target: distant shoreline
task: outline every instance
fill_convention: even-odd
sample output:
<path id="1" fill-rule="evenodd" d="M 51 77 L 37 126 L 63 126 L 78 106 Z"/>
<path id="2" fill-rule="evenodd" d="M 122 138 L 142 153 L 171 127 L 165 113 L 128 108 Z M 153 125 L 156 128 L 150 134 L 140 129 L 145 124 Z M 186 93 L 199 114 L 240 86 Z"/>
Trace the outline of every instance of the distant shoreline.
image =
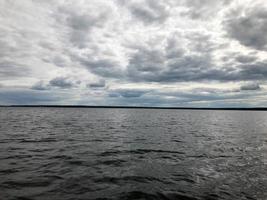
<path id="1" fill-rule="evenodd" d="M 214 107 L 210 108 L 202 107 L 160 107 L 132 106 L 97 106 L 79 105 L 0 105 L 0 107 L 15 107 L 13 108 L 20 107 L 25 107 L 25 108 L 29 107 L 29 108 L 33 107 L 42 108 L 102 108 L 121 109 L 160 109 L 181 110 L 236 110 L 255 111 L 267 111 L 267 107 L 261 107 L 241 108 L 218 108 Z"/>

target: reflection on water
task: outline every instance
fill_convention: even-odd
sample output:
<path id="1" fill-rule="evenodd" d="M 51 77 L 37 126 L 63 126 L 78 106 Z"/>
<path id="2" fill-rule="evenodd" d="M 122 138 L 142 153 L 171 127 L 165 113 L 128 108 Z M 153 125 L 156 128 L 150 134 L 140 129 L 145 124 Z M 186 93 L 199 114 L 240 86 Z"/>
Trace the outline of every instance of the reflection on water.
<path id="1" fill-rule="evenodd" d="M 247 111 L 223 111 L 130 109 L 39 108 L 0 108 L 0 199 L 55 199 L 59 200 L 78 199 L 179 199 L 183 200 L 220 199 L 267 199 L 267 112 Z"/>

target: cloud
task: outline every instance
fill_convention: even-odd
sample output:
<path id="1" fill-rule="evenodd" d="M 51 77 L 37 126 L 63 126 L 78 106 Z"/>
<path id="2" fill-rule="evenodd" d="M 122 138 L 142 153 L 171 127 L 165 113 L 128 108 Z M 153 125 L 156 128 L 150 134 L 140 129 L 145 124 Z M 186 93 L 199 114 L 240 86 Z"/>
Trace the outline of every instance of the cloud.
<path id="1" fill-rule="evenodd" d="M 128 3 L 128 7 L 130 11 L 131 14 L 136 18 L 146 24 L 158 23 L 162 23 L 167 19 L 169 15 L 167 7 L 167 5 L 163 3 L 164 1 L 144 0 L 140 0 L 136 1 L 130 1 L 130 3 Z"/>
<path id="2" fill-rule="evenodd" d="M 107 85 L 106 84 L 105 80 L 102 79 L 97 82 L 87 84 L 87 88 L 95 88 L 93 89 L 103 88 Z"/>
<path id="3" fill-rule="evenodd" d="M 249 83 L 242 85 L 241 84 L 240 90 L 250 91 L 251 90 L 260 90 L 261 89 L 259 84 L 257 83 L 251 82 L 253 83 Z"/>
<path id="4" fill-rule="evenodd" d="M 65 98 L 63 98 L 63 95 L 54 94 L 46 92 L 37 91 L 21 89 L 11 89 L 7 90 L 3 89 L 1 90 L 0 91 L 0 104 L 3 105 L 7 105 L 5 104 L 12 105 L 18 105 L 45 104 L 49 104 L 58 103 Z"/>
<path id="5" fill-rule="evenodd" d="M 198 20 L 206 20 L 213 17 L 213 18 L 217 15 L 218 15 L 220 11 L 230 3 L 230 0 L 186 0 L 182 1 L 177 1 L 188 9 L 182 12 L 182 15 L 190 17 L 191 19 Z"/>
<path id="6" fill-rule="evenodd" d="M 149 92 L 148 90 L 134 89 L 120 89 L 116 90 L 110 91 L 109 96 L 112 97 L 116 97 L 133 98 L 138 98 Z"/>
<path id="7" fill-rule="evenodd" d="M 265 62 L 256 62 L 256 63 L 240 65 L 239 67 L 240 69 L 239 73 L 236 74 L 239 75 L 235 77 L 236 79 L 234 80 L 266 80 L 267 78 L 267 63 Z"/>
<path id="8" fill-rule="evenodd" d="M 201 88 L 197 88 L 190 90 L 181 90 L 177 89 L 171 90 L 166 89 L 164 90 L 152 90 L 148 91 L 134 88 L 130 89 L 127 89 L 115 91 L 110 91 L 109 96 L 109 102 L 112 102 L 113 105 L 124 105 L 159 106 L 186 106 L 207 107 L 207 105 L 215 107 L 221 107 L 236 106 L 240 107 L 242 103 L 244 106 L 248 106 L 250 102 L 254 101 L 254 95 L 249 93 L 243 93 L 237 88 L 233 90 L 227 89 Z M 133 94 L 137 91 L 144 91 L 140 94 L 131 96 L 124 97 L 120 96 L 126 91 L 129 93 L 133 93 Z M 263 94 L 257 94 L 260 95 L 265 95 Z"/>
<path id="9" fill-rule="evenodd" d="M 66 4 L 59 5 L 55 16 L 59 23 L 68 28 L 65 30 L 69 32 L 69 39 L 71 44 L 79 48 L 86 48 L 86 43 L 90 41 L 90 37 L 94 28 L 100 28 L 104 26 L 105 21 L 107 21 L 109 14 L 113 11 L 109 7 L 101 2 L 97 2 L 84 5 L 80 0 L 76 3 Z"/>
<path id="10" fill-rule="evenodd" d="M 48 90 L 49 89 L 49 85 L 47 84 L 43 81 L 38 81 L 38 82 L 34 84 L 31 88 L 33 90 Z"/>
<path id="11" fill-rule="evenodd" d="M 224 23 L 229 36 L 235 39 L 245 46 L 260 50 L 267 51 L 267 34 L 266 36 L 267 28 L 267 7 L 258 5 L 254 7 L 249 6 L 244 8 L 238 8 L 232 11 L 229 15 L 227 19 Z"/>
<path id="12" fill-rule="evenodd" d="M 134 81 L 157 82 L 174 82 L 203 80 L 205 79 L 205 75 L 209 76 L 209 74 L 219 70 L 212 69 L 212 64 L 211 55 L 207 52 L 203 52 L 203 54 L 199 54 L 196 46 L 185 46 L 186 43 L 188 43 L 189 34 L 196 34 L 194 33 L 188 33 L 183 44 L 177 36 L 177 33 L 173 33 L 165 40 L 157 43 L 160 44 L 156 47 L 149 45 L 137 46 L 134 54 L 130 58 L 129 63 L 127 67 L 127 75 L 130 80 Z M 195 37 L 196 43 L 197 43 L 200 37 Z M 191 51 L 188 51 L 189 47 Z"/>
<path id="13" fill-rule="evenodd" d="M 29 71 L 29 69 L 25 66 L 21 64 L 15 63 L 17 62 L 3 60 L 2 63 L 0 59 L 0 80 L 3 79 L 7 79 L 23 76 L 30 76 Z"/>
<path id="14" fill-rule="evenodd" d="M 257 60 L 257 57 L 255 56 L 244 55 L 240 55 L 235 58 L 237 62 L 238 61 L 240 63 L 251 63 Z"/>
<path id="15" fill-rule="evenodd" d="M 188 32 L 184 42 L 179 44 L 179 39 L 175 39 L 174 34 L 164 41 L 157 47 L 144 45 L 135 47 L 136 49 L 135 53 L 131 55 L 127 69 L 127 78 L 134 82 L 181 82 L 193 82 L 218 81 L 223 82 L 232 81 L 267 80 L 267 64 L 266 60 L 261 60 L 255 55 L 231 55 L 232 62 L 230 63 L 225 62 L 219 63 L 215 60 L 214 52 L 220 50 L 220 45 L 216 45 L 208 36 L 193 32 Z M 204 43 L 204 46 L 197 44 Z M 187 46 L 183 44 L 187 42 Z M 166 48 L 162 48 L 163 45 Z"/>
<path id="16" fill-rule="evenodd" d="M 84 59 L 82 58 L 80 61 L 89 71 L 97 75 L 104 77 L 118 78 L 119 77 L 122 75 L 122 71 L 119 67 L 120 65 L 113 60 L 109 59 L 101 58 L 98 60 L 91 60 L 90 58 Z"/>
<path id="17" fill-rule="evenodd" d="M 71 88 L 75 86 L 75 83 L 70 80 L 66 77 L 57 77 L 49 81 L 49 85 L 53 87 L 59 87 L 57 88 L 67 89 Z"/>
<path id="18" fill-rule="evenodd" d="M 74 88 L 82 82 L 80 81 L 75 81 L 70 79 L 72 78 L 66 77 L 57 77 L 52 79 L 47 83 L 45 81 L 41 80 L 33 84 L 31 87 L 32 90 L 37 90 L 42 91 L 54 89 L 54 88 L 59 89 L 65 89 L 63 90 Z"/>
<path id="19" fill-rule="evenodd" d="M 173 82 L 196 81 L 214 80 L 221 81 L 225 81 L 238 79 L 238 72 L 235 72 L 235 70 L 228 67 L 220 67 L 215 64 L 212 58 L 212 54 L 208 51 L 203 51 L 200 55 L 198 47 L 192 46 L 188 47 L 180 44 L 178 47 L 179 42 L 172 37 L 161 44 L 159 48 L 156 48 L 152 46 L 138 46 L 136 51 L 130 58 L 129 63 L 127 67 L 127 75 L 128 79 L 134 82 Z M 197 44 L 199 37 L 195 37 Z M 165 46 L 164 50 L 161 46 Z M 190 51 L 187 50 L 191 47 Z M 194 40 L 190 42 L 194 43 Z M 210 46 L 211 44 L 207 45 Z"/>
<path id="20" fill-rule="evenodd" d="M 241 2 L 236 0 L 156 0 L 92 0 L 88 1 L 80 0 L 56 1 L 9 1 L 5 0 L 0 2 L 0 79 L 2 102 L 19 102 L 20 96 L 23 102 L 41 102 L 41 97 L 46 102 L 56 102 L 111 105 L 208 105 L 221 105 L 241 101 L 246 105 L 255 105 L 251 102 L 267 105 L 263 94 L 267 85 L 266 18 L 266 2 L 262 0 L 245 0 Z M 31 94 L 36 95 L 32 99 L 25 97 Z M 261 83 L 257 85 L 251 84 L 247 86 L 243 83 Z"/>

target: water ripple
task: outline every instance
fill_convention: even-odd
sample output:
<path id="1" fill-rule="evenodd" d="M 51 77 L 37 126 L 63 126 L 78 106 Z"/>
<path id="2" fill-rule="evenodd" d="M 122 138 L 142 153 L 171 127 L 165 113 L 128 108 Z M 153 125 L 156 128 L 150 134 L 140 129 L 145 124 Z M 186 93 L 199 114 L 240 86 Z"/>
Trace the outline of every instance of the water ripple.
<path id="1" fill-rule="evenodd" d="M 191 111 L 187 110 L 97 109 L 41 108 L 0 108 L 0 200 L 44 200 L 48 199 L 65 200 L 75 200 L 99 199 L 114 200 L 118 199 L 203 200 L 267 200 L 267 156 L 267 112 L 227 111 Z"/>

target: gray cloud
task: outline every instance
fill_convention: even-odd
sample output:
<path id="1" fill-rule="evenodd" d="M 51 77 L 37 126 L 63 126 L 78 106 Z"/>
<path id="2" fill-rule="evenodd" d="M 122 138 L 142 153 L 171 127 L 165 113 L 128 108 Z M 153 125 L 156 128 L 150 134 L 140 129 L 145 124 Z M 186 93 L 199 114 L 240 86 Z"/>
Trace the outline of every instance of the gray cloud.
<path id="1" fill-rule="evenodd" d="M 3 60 L 2 62 L 0 59 L 0 79 L 8 79 L 12 77 L 13 78 L 23 76 L 30 76 L 30 70 L 25 66 L 12 61 L 7 61 Z"/>
<path id="2" fill-rule="evenodd" d="M 49 89 L 49 85 L 47 84 L 43 81 L 38 81 L 38 82 L 34 84 L 31 88 L 33 90 L 48 90 Z"/>
<path id="3" fill-rule="evenodd" d="M 88 58 L 76 58 L 91 72 L 102 77 L 112 78 L 134 82 L 164 82 L 209 81 L 222 81 L 220 82 L 233 81 L 260 80 L 266 80 L 267 76 L 266 67 L 267 63 L 264 61 L 258 61 L 256 56 L 249 56 L 240 55 L 231 57 L 238 62 L 232 62 L 229 67 L 227 63 L 218 66 L 213 59 L 213 51 L 221 48 L 220 46 L 212 43 L 209 36 L 196 33 L 190 33 L 196 36 L 186 36 L 190 42 L 190 51 L 188 51 L 187 47 L 182 46 L 176 41 L 175 37 L 171 37 L 163 44 L 166 48 L 156 48 L 150 45 L 141 45 L 130 47 L 136 52 L 129 56 L 129 63 L 123 69 L 121 65 L 113 60 L 102 58 L 95 61 Z"/>
<path id="4" fill-rule="evenodd" d="M 254 102 L 263 102 L 267 79 L 267 39 L 266 35 L 267 29 L 266 2 L 262 0 L 245 0 L 241 3 L 236 0 L 134 0 L 93 0 L 87 1 L 79 0 L 53 1 L 30 1 L 26 3 L 19 1 L 0 1 L 0 69 L 1 103 L 20 102 L 43 102 L 62 102 L 61 97 L 67 102 L 78 103 L 138 105 L 195 105 L 199 104 L 208 105 L 219 102 L 222 107 L 224 102 L 242 101 L 246 106 L 254 97 Z M 212 83 L 214 88 L 207 89 Z M 247 48 L 240 46 L 237 41 Z M 32 93 L 34 98 L 29 98 Z M 91 80 L 100 80 L 95 82 Z"/>
<path id="5" fill-rule="evenodd" d="M 203 19 L 208 20 L 206 19 L 211 18 L 217 15 L 221 9 L 222 9 L 226 6 L 232 1 L 229 0 L 186 0 L 182 1 L 177 1 L 184 6 L 186 6 L 188 9 L 183 12 L 182 11 L 182 15 L 190 17 L 192 19 Z"/>
<path id="6" fill-rule="evenodd" d="M 258 62 L 251 64 L 247 64 L 241 65 L 239 66 L 240 70 L 239 73 L 236 74 L 239 75 L 235 77 L 235 80 L 266 80 L 267 78 L 267 63 L 265 62 Z"/>
<path id="7" fill-rule="evenodd" d="M 208 36 L 197 33 L 194 37 L 188 35 L 190 47 L 181 46 L 172 36 L 169 40 L 168 39 L 164 49 L 158 49 L 151 46 L 148 47 L 144 46 L 138 46 L 135 54 L 133 54 L 129 61 L 127 68 L 127 75 L 128 79 L 134 82 L 180 82 L 193 81 L 191 82 L 200 81 L 218 81 L 222 82 L 233 81 L 260 80 L 267 80 L 267 64 L 266 60 L 262 61 L 255 56 L 257 55 L 231 55 L 234 61 L 229 64 L 226 62 L 218 65 L 214 59 L 213 52 L 221 48 L 220 45 L 213 44 Z"/>
<path id="8" fill-rule="evenodd" d="M 208 88 L 198 88 L 188 91 L 176 90 L 178 91 L 159 91 L 157 90 L 143 91 L 142 95 L 135 95 L 128 97 L 121 98 L 120 91 L 112 92 L 109 95 L 110 99 L 108 100 L 115 105 L 131 105 L 154 106 L 170 106 L 168 105 L 177 106 L 200 106 L 205 107 L 207 102 L 211 105 L 215 107 L 234 106 L 246 106 L 250 103 L 245 101 L 249 99 L 252 100 L 255 96 L 251 93 L 243 93 L 238 90 L 223 90 Z M 129 89 L 126 93 L 135 92 L 139 90 L 133 89 Z"/>
<path id="9" fill-rule="evenodd" d="M 44 81 L 39 81 L 32 85 L 31 88 L 33 90 L 37 90 L 41 91 L 50 90 L 54 88 L 63 89 L 70 89 L 75 87 L 81 83 L 80 81 L 76 81 L 76 82 L 67 77 L 57 77 L 52 79 L 47 83 Z"/>
<path id="10" fill-rule="evenodd" d="M 249 63 L 253 62 L 257 60 L 257 57 L 256 56 L 252 56 L 246 55 L 248 56 L 244 55 L 240 55 L 235 58 L 239 63 Z"/>
<path id="11" fill-rule="evenodd" d="M 241 90 L 260 90 L 261 89 L 259 84 L 257 83 L 255 83 L 251 82 L 253 83 L 248 83 L 241 86 L 240 89 Z"/>
<path id="12" fill-rule="evenodd" d="M 169 14 L 167 10 L 166 5 L 161 1 L 147 0 L 145 0 L 140 2 L 136 1 L 137 2 L 133 1 L 129 4 L 129 9 L 132 15 L 146 24 L 149 24 L 157 22 L 157 23 L 161 23 L 165 21 L 168 18 Z"/>
<path id="13" fill-rule="evenodd" d="M 229 15 L 227 20 L 224 23 L 229 36 L 237 40 L 242 44 L 249 47 L 254 48 L 258 50 L 267 50 L 267 34 L 266 36 L 267 28 L 267 9 L 263 7 L 257 6 L 259 7 L 252 8 L 250 7 L 246 9 L 238 11 L 234 11 Z"/>
<path id="14" fill-rule="evenodd" d="M 11 104 L 18 105 L 22 105 L 41 104 L 52 104 L 56 102 L 58 103 L 60 100 L 64 99 L 62 95 L 59 95 L 51 93 L 38 91 L 28 90 L 11 89 L 7 90 L 0 90 L 0 104 L 4 105 L 6 104 L 13 105 Z"/>
<path id="15" fill-rule="evenodd" d="M 103 77 L 107 77 L 116 78 L 121 77 L 123 72 L 122 71 L 119 67 L 119 64 L 112 60 L 107 59 L 103 58 L 98 60 L 91 60 L 91 58 L 84 59 L 84 58 L 78 58 L 78 60 L 80 59 L 80 63 L 84 65 L 87 69 L 93 73 Z"/>
<path id="16" fill-rule="evenodd" d="M 112 12 L 106 5 L 106 7 L 96 4 L 96 7 L 93 3 L 92 6 L 87 7 L 89 6 L 83 7 L 85 6 L 77 4 L 73 9 L 72 5 L 66 4 L 64 4 L 59 6 L 55 16 L 59 23 L 64 25 L 68 27 L 69 37 L 71 43 L 79 48 L 85 48 L 88 41 L 89 40 L 90 42 L 90 37 L 92 37 L 91 33 L 94 28 L 99 28 L 103 27 L 105 22 L 108 18 L 108 15 Z M 99 12 L 95 12 L 96 9 Z"/>
<path id="17" fill-rule="evenodd" d="M 103 88 L 107 85 L 106 84 L 105 80 L 102 79 L 97 82 L 87 84 L 88 89 L 89 88 L 93 88 L 98 89 L 99 88 Z"/>
<path id="18" fill-rule="evenodd" d="M 153 49 L 153 47 L 146 48 L 144 47 L 138 47 L 138 51 L 130 58 L 129 64 L 127 67 L 127 75 L 129 79 L 133 81 L 158 82 L 171 82 L 192 81 L 205 80 L 209 79 L 214 80 L 223 80 L 227 78 L 227 71 L 224 69 L 218 69 L 213 67 L 211 56 L 208 52 L 206 53 L 200 54 L 192 52 L 193 53 L 189 53 L 184 49 L 175 45 L 175 40 L 167 44 L 166 49 Z"/>
<path id="19" fill-rule="evenodd" d="M 66 57 L 57 55 L 50 61 L 51 60 L 46 61 L 49 62 L 59 67 L 66 67 L 69 59 L 67 58 L 69 57 Z"/>
<path id="20" fill-rule="evenodd" d="M 119 90 L 114 90 L 109 93 L 109 96 L 112 97 L 116 97 L 133 98 L 138 98 L 149 92 L 148 90 L 134 89 L 117 89 Z"/>
<path id="21" fill-rule="evenodd" d="M 55 78 L 51 80 L 50 79 L 49 85 L 53 87 L 59 87 L 57 88 L 67 89 L 71 88 L 75 86 L 75 83 L 67 78 L 68 77 L 57 77 Z"/>

